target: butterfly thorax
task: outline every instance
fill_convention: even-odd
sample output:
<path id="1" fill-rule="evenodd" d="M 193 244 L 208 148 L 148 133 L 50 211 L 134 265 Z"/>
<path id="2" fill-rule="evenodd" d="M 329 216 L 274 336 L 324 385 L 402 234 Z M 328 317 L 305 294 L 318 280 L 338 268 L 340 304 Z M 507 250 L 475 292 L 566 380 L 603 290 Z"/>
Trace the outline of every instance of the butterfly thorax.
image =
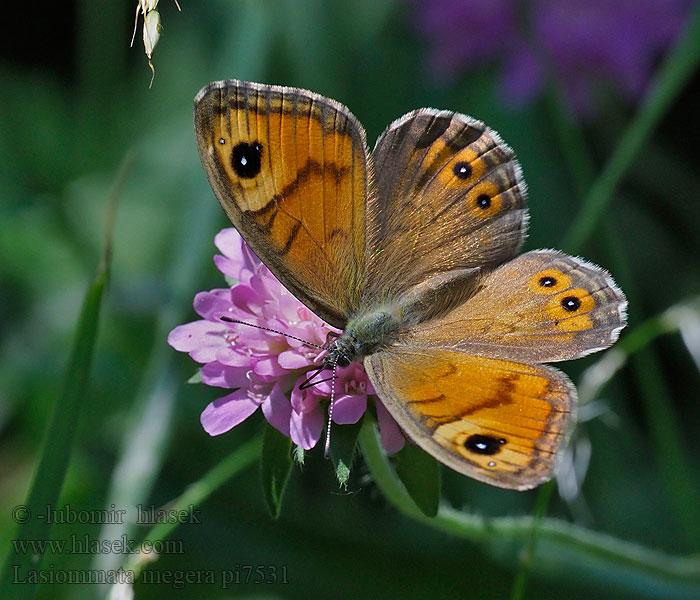
<path id="1" fill-rule="evenodd" d="M 402 320 L 402 312 L 398 305 L 385 305 L 357 315 L 349 321 L 342 335 L 330 344 L 327 355 L 323 358 L 323 364 L 330 369 L 334 366 L 346 366 L 387 346 L 398 331 Z"/>

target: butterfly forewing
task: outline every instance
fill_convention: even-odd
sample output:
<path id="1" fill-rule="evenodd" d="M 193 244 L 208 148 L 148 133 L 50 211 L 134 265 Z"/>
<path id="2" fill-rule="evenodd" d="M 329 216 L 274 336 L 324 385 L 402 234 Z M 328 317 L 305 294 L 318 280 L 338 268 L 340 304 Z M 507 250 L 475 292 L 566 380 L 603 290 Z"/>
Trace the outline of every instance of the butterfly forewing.
<path id="1" fill-rule="evenodd" d="M 195 127 L 200 156 L 215 193 L 230 219 L 254 251 L 286 287 L 315 312 L 334 326 L 342 327 L 359 305 L 364 274 L 366 196 L 372 169 L 362 127 L 345 107 L 332 100 L 304 90 L 230 80 L 212 83 L 201 91 L 195 99 Z"/>
<path id="2" fill-rule="evenodd" d="M 501 141 L 499 135 L 478 121 L 460 113 L 422 109 L 408 114 L 392 124 L 380 137 L 373 152 L 376 166 L 376 194 L 370 199 L 367 283 L 367 297 L 393 297 L 434 274 L 456 269 L 489 268 L 514 256 L 522 245 L 527 222 L 525 203 L 526 191 L 520 168 L 511 149 Z"/>

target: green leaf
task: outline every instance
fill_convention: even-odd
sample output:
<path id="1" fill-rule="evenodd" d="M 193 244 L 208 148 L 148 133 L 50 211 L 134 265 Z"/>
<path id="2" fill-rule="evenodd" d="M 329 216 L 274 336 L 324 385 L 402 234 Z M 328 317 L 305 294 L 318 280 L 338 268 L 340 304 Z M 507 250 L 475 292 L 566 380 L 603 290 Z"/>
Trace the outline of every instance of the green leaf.
<path id="1" fill-rule="evenodd" d="M 403 449 L 399 452 L 396 469 L 398 475 L 412 499 L 424 514 L 429 517 L 434 517 L 437 513 L 440 501 L 441 487 L 440 467 L 437 462 L 420 448 L 407 442 Z"/>
<path id="2" fill-rule="evenodd" d="M 67 471 L 80 417 L 86 397 L 86 390 L 96 343 L 102 299 L 109 280 L 112 250 L 112 237 L 118 199 L 123 184 L 134 160 L 134 153 L 127 153 L 115 177 L 106 208 L 102 255 L 93 280 L 86 293 L 77 324 L 61 390 L 57 396 L 39 460 L 23 513 L 26 518 L 18 527 L 14 540 L 50 539 L 51 524 L 48 520 L 32 517 L 41 513 L 48 506 L 57 507 L 60 494 Z M 33 598 L 36 582 L 31 581 L 19 586 L 13 584 L 13 568 L 18 574 L 41 568 L 41 557 L 29 552 L 16 554 L 10 550 L 0 580 L 0 598 Z"/>
<path id="3" fill-rule="evenodd" d="M 201 369 L 198 369 L 187 381 L 188 384 L 196 384 L 203 383 L 202 373 Z"/>
<path id="4" fill-rule="evenodd" d="M 305 449 L 299 445 L 295 445 L 293 452 L 293 456 L 294 462 L 296 462 L 299 466 L 303 466 L 305 461 Z"/>
<path id="5" fill-rule="evenodd" d="M 272 518 L 277 520 L 281 511 L 282 498 L 290 475 L 293 463 L 291 455 L 292 441 L 273 427 L 268 424 L 264 433 L 261 460 L 261 469 L 263 492 L 267 508 Z"/>
<path id="6" fill-rule="evenodd" d="M 333 463 L 338 481 L 341 486 L 346 486 L 348 481 L 358 438 L 362 424 L 363 418 L 355 424 L 336 427 L 332 430 L 330 450 L 330 456 Z"/>

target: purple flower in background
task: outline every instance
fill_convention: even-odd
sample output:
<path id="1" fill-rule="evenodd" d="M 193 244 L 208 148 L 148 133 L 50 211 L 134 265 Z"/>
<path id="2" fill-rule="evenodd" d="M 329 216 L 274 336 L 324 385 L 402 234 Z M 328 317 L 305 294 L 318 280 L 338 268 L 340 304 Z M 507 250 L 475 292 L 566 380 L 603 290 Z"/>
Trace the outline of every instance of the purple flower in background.
<path id="1" fill-rule="evenodd" d="M 201 370 L 202 380 L 206 385 L 235 390 L 209 404 L 201 415 L 202 426 L 211 436 L 225 433 L 243 421 L 260 408 L 268 422 L 304 449 L 313 448 L 320 438 L 325 421 L 321 404 L 328 404 L 331 390 L 330 381 L 299 390 L 309 371 L 318 367 L 328 333 L 334 330 L 288 292 L 250 250 L 234 228 L 221 230 L 214 242 L 222 254 L 214 256 L 214 262 L 221 272 L 237 282 L 230 289 L 216 289 L 195 295 L 194 308 L 203 319 L 176 327 L 168 336 L 168 343 L 177 350 L 189 353 L 193 360 L 203 364 Z M 355 363 L 337 370 L 336 393 L 333 416 L 335 424 L 356 423 L 366 411 L 368 394 L 375 394 L 361 364 Z M 386 449 L 392 453 L 403 447 L 404 439 L 397 425 L 377 398 L 376 403 L 381 436 Z M 276 331 L 270 331 L 220 320 L 221 315 Z"/>
<path id="2" fill-rule="evenodd" d="M 527 103 L 541 91 L 548 69 L 561 85 L 572 108 L 585 114 L 593 110 L 598 88 L 603 85 L 617 89 L 627 99 L 636 100 L 644 93 L 657 60 L 680 33 L 692 2 L 687 0 L 535 0 L 528 2 L 512 0 L 414 0 L 419 27 L 430 43 L 430 63 L 437 73 L 445 77 L 454 76 L 461 71 L 488 61 L 496 61 L 501 65 L 500 86 L 506 100 L 515 103 Z"/>

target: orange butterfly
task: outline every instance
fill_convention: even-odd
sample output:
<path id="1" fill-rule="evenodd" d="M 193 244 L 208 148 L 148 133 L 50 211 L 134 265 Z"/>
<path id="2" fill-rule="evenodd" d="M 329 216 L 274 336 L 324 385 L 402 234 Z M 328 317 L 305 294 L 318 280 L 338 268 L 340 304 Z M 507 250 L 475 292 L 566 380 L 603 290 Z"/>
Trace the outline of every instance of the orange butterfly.
<path id="1" fill-rule="evenodd" d="M 289 290 L 319 316 L 345 333 L 331 344 L 323 365 L 330 368 L 362 360 L 375 390 L 400 425 L 420 447 L 456 471 L 502 488 L 529 489 L 552 477 L 556 456 L 574 421 L 576 390 L 563 373 L 539 363 L 572 359 L 611 346 L 626 323 L 624 296 L 607 272 L 594 265 L 554 250 L 536 250 L 517 257 L 527 229 L 526 188 L 513 152 L 492 129 L 464 114 L 419 108 L 389 125 L 370 154 L 362 126 L 346 107 L 333 100 L 305 90 L 231 80 L 208 84 L 195 98 L 195 127 L 200 157 L 211 184 L 224 210 L 251 248 Z"/>

